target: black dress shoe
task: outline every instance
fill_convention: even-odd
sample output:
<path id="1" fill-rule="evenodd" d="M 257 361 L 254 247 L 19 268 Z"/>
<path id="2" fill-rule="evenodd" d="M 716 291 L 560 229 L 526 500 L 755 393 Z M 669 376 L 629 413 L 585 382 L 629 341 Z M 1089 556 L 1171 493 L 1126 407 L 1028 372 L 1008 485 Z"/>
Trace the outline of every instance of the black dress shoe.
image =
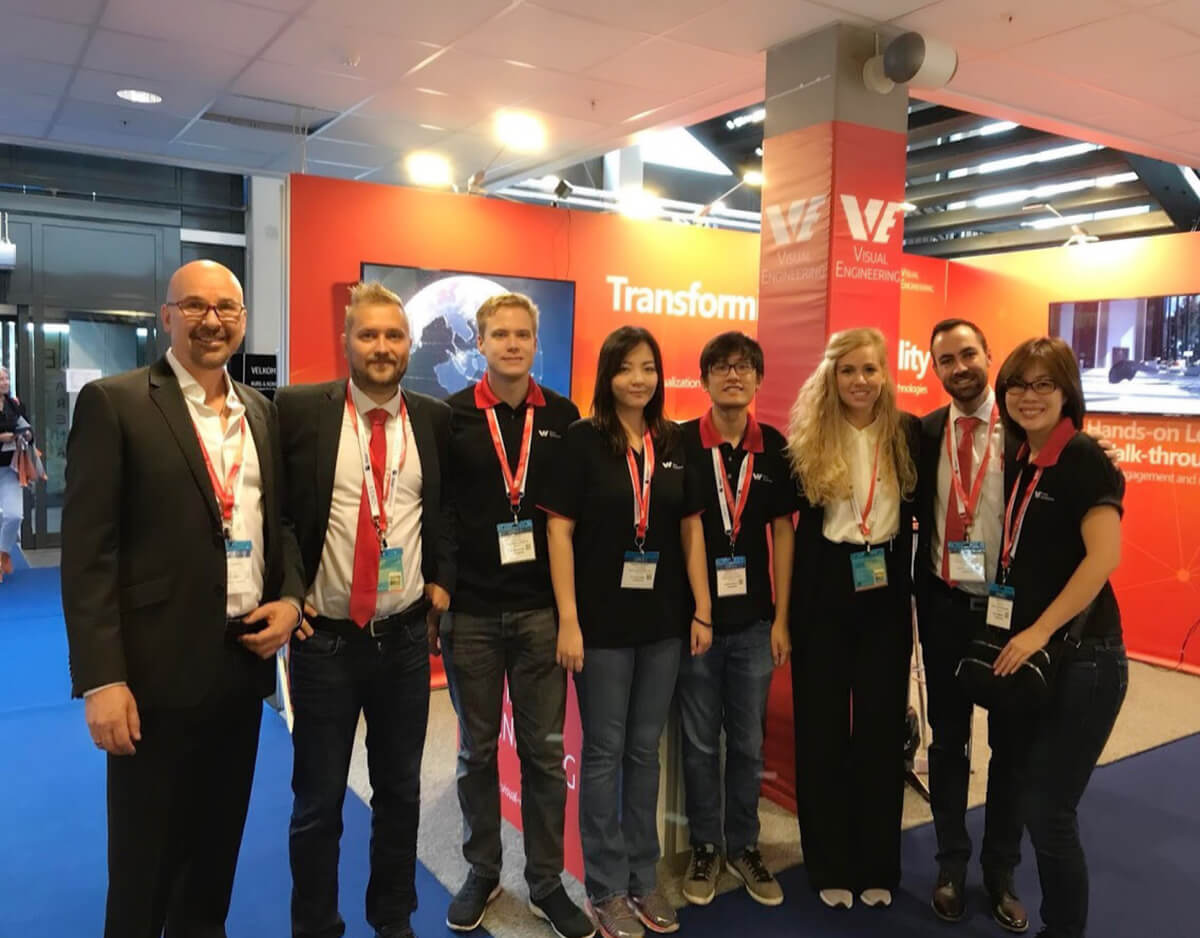
<path id="1" fill-rule="evenodd" d="M 1018 934 L 1025 933 L 1029 927 L 1027 911 L 1019 899 L 1012 892 L 1010 887 L 1001 892 L 990 894 L 990 902 L 992 917 L 1001 927 L 1010 932 Z"/>
<path id="2" fill-rule="evenodd" d="M 965 914 L 964 885 L 962 880 L 944 872 L 939 875 L 938 881 L 932 896 L 931 905 L 938 918 L 947 922 L 958 922 L 962 920 Z"/>

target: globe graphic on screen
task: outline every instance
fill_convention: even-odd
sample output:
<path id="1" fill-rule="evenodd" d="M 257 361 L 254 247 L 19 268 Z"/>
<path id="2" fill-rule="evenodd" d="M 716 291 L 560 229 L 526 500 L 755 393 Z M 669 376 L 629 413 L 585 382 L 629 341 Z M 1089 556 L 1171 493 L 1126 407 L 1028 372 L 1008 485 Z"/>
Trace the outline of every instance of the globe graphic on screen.
<path id="1" fill-rule="evenodd" d="M 450 275 L 421 288 L 405 305 L 413 337 L 413 346 L 404 384 L 409 389 L 440 398 L 444 398 L 480 380 L 486 372 L 486 361 L 478 349 L 475 314 L 484 301 L 492 296 L 511 291 L 495 281 L 475 275 Z M 533 370 L 534 380 L 540 380 L 542 357 L 540 346 L 535 356 Z"/>

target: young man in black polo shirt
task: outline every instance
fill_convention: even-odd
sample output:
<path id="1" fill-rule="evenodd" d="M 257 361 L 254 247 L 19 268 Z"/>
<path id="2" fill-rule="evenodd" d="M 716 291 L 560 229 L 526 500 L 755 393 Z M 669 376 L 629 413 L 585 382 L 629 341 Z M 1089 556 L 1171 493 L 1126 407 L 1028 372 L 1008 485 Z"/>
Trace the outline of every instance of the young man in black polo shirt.
<path id="1" fill-rule="evenodd" d="M 487 300 L 477 313 L 478 345 L 488 364 L 483 380 L 447 399 L 453 414 L 447 474 L 456 522 L 457 590 L 441 626 L 440 639 L 451 695 L 459 719 L 458 792 L 463 818 L 463 853 L 471 868 L 466 881 L 450 905 L 446 922 L 453 930 L 468 931 L 479 926 L 488 903 L 498 894 L 502 852 L 497 753 L 505 677 L 513 704 L 516 744 L 522 767 L 522 815 L 531 911 L 549 922 L 561 938 L 589 938 L 595 933 L 591 921 L 568 897 L 561 883 L 566 790 L 562 740 L 566 695 L 566 673 L 556 664 L 557 622 L 549 573 L 544 514 L 535 509 L 541 493 L 554 477 L 569 425 L 581 416 L 571 401 L 536 384 L 530 375 L 536 349 L 538 309 L 521 294 L 504 294 Z"/>
<path id="2" fill-rule="evenodd" d="M 678 684 L 683 735 L 686 799 L 692 854 L 683 888 L 684 897 L 694 904 L 708 904 L 714 896 L 724 844 L 727 866 L 757 902 L 776 906 L 784 900 L 781 888 L 764 864 L 756 846 L 759 833 L 758 807 L 763 761 L 763 729 L 768 690 L 774 666 L 786 663 L 790 653 L 787 619 L 794 541 L 795 490 L 787 460 L 785 439 L 775 428 L 758 423 L 748 410 L 765 372 L 760 344 L 739 332 L 726 332 L 708 341 L 700 357 L 701 380 L 714 405 L 704 416 L 683 425 L 687 465 L 697 490 L 706 492 L 703 522 L 713 609 L 713 644 L 707 653 L 695 657 L 684 653 Z M 725 819 L 721 825 L 720 736 L 723 726 L 726 734 Z M 774 568 L 775 602 L 771 599 Z M 773 562 L 768 540 L 773 540 Z"/>

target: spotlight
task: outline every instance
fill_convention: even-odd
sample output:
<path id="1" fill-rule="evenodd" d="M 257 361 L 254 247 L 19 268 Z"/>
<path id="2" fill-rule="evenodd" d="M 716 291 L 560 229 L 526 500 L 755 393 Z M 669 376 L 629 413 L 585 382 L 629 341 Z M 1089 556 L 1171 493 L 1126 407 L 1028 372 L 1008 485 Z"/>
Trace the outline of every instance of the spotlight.
<path id="1" fill-rule="evenodd" d="M 956 51 L 950 46 L 937 40 L 927 38 L 916 32 L 906 32 L 889 42 L 882 54 L 877 54 L 863 65 L 863 79 L 867 88 L 880 94 L 889 94 L 897 83 L 920 89 L 936 89 L 944 86 L 954 77 L 958 63 Z"/>
<path id="2" fill-rule="evenodd" d="M 562 201 L 569 197 L 573 191 L 573 187 L 564 179 L 559 179 L 553 190 L 557 200 Z"/>

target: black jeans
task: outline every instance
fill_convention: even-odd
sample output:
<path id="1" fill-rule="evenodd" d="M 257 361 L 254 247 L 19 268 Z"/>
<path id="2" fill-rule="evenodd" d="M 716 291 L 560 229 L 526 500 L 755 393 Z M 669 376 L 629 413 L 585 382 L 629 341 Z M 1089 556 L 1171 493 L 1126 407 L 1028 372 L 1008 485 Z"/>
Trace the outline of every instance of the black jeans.
<path id="1" fill-rule="evenodd" d="M 933 736 L 929 752 L 929 788 L 938 848 L 937 861 L 941 870 L 960 882 L 965 878 L 972 847 L 965 823 L 970 775 L 968 745 L 971 735 L 974 705 L 963 693 L 955 677 L 956 668 L 972 635 L 985 626 L 987 597 L 971 597 L 938 581 L 930 582 L 919 604 L 919 626 L 928 695 L 928 714 Z M 1019 861 L 1023 826 L 1020 810 L 1024 759 L 1028 748 L 1028 728 L 1023 721 L 992 711 L 988 715 L 989 762 L 984 834 L 980 858 L 985 882 L 990 892 L 1002 890 Z"/>
<path id="2" fill-rule="evenodd" d="M 1025 816 L 1035 852 L 1042 891 L 1041 915 L 1047 938 L 1081 938 L 1085 934 L 1088 909 L 1088 872 L 1078 826 L 1077 807 L 1121 709 L 1128 685 L 1128 663 L 1120 638 L 1087 640 L 1064 661 L 1056 677 L 1053 703 L 1034 725 L 1025 793 Z"/>
<path id="3" fill-rule="evenodd" d="M 293 938 L 339 938 L 346 929 L 338 910 L 338 857 L 349 764 L 360 712 L 366 717 L 368 766 L 372 790 L 370 873 L 366 896 L 366 919 L 379 932 L 406 925 L 416 905 L 415 872 L 420 793 L 420 769 L 429 708 L 428 643 L 424 617 L 420 615 L 378 640 L 364 634 L 353 641 L 319 629 L 305 641 L 291 642 L 291 684 L 295 715 L 294 727 L 293 810 L 288 838 L 293 882 L 291 909 Z"/>
<path id="4" fill-rule="evenodd" d="M 515 743 L 521 766 L 521 805 L 526 863 L 525 873 L 531 898 L 541 900 L 561 885 L 566 787 L 563 759 L 563 729 L 566 701 L 566 672 L 556 663 L 557 618 L 553 608 L 483 615 L 452 612 L 443 617 L 441 629 L 442 648 L 449 688 L 459 722 L 457 789 L 463 820 L 463 855 L 477 875 L 490 879 L 499 878 L 502 857 L 498 765 L 498 750 L 506 675 L 513 713 Z"/>

